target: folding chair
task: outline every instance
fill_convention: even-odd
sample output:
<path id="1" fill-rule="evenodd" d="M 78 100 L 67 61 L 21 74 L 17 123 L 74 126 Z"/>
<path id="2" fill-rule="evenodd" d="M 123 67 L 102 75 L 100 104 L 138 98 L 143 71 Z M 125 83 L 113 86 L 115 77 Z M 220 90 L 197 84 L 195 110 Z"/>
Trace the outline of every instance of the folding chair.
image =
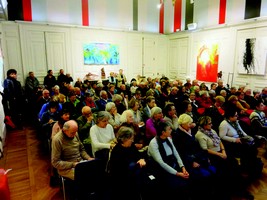
<path id="1" fill-rule="evenodd" d="M 67 178 L 61 176 L 62 188 L 64 200 L 66 200 L 66 184 L 65 186 L 66 181 L 71 181 L 74 185 L 74 193 L 75 199 L 82 200 L 93 199 L 101 200 L 99 199 L 104 199 L 104 195 L 106 195 L 106 191 L 102 191 L 105 190 L 105 185 L 107 182 L 105 171 L 105 166 L 103 162 L 103 161 L 96 159 L 95 160 L 87 161 L 82 162 L 76 165 L 75 170 L 75 180 L 73 181 Z"/>

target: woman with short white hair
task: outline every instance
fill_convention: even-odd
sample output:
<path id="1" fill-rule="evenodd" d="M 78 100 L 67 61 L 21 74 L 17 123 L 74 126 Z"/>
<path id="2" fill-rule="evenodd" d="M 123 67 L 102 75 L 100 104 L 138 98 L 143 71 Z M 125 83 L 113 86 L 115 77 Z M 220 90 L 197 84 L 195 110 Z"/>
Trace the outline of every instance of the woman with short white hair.
<path id="1" fill-rule="evenodd" d="M 172 132 L 172 137 L 173 143 L 180 155 L 186 168 L 190 174 L 190 177 L 194 186 L 197 187 L 199 192 L 197 194 L 200 199 L 204 198 L 206 194 L 205 188 L 210 188 L 214 183 L 211 178 L 216 174 L 216 168 L 209 163 L 208 155 L 206 150 L 201 149 L 198 143 L 195 139 L 195 135 L 191 133 L 191 128 L 193 124 L 193 119 L 187 114 L 181 114 L 178 119 L 178 123 L 179 125 L 177 130 Z M 206 184 L 200 184 L 204 182 Z"/>
<path id="2" fill-rule="evenodd" d="M 109 116 L 109 121 L 107 122 L 113 126 L 115 134 L 117 132 L 120 125 L 121 124 L 120 119 L 121 115 L 118 113 L 117 112 L 117 108 L 114 102 L 108 102 L 106 105 L 105 111 L 106 110 L 108 112 Z"/>
<path id="3" fill-rule="evenodd" d="M 156 106 L 151 109 L 151 116 L 146 122 L 146 133 L 145 133 L 147 141 L 147 144 L 149 144 L 150 140 L 157 135 L 157 131 L 156 128 L 158 124 L 160 121 L 164 121 L 163 118 L 162 110 L 161 108 Z"/>

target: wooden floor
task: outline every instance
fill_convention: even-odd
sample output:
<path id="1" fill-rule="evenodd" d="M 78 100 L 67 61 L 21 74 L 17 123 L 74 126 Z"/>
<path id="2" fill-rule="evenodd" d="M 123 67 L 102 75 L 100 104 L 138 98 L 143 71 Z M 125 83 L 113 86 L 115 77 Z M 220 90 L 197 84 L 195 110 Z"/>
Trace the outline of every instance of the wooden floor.
<path id="1" fill-rule="evenodd" d="M 37 138 L 36 130 L 29 125 L 22 130 L 18 130 L 8 131 L 6 143 L 4 150 L 4 157 L 0 161 L 0 168 L 9 169 L 9 168 L 13 169 L 8 174 L 8 178 L 11 195 L 11 200 L 59 200 L 64 199 L 59 187 L 50 187 L 49 182 L 50 178 L 49 174 L 50 168 L 50 156 L 46 153 L 44 153 Z M 259 148 L 259 154 L 264 162 L 264 168 L 262 177 L 251 185 L 249 189 L 254 196 L 256 200 L 267 200 L 267 160 L 262 156 L 265 152 L 265 148 Z M 239 198 L 232 198 L 236 200 Z"/>
<path id="2" fill-rule="evenodd" d="M 36 136 L 36 131 L 31 127 L 25 127 L 24 130 L 9 131 L 7 134 L 7 138 L 6 143 L 4 150 L 4 157 L 0 161 L 0 168 L 8 169 L 12 169 L 8 174 L 8 178 L 11 196 L 11 200 L 47 200 L 51 199 L 55 200 L 59 200 L 63 199 L 63 195 L 58 187 L 53 188 L 49 186 L 49 182 L 50 178 L 49 174 L 50 168 L 50 158 L 49 154 L 43 152 L 39 141 Z"/>

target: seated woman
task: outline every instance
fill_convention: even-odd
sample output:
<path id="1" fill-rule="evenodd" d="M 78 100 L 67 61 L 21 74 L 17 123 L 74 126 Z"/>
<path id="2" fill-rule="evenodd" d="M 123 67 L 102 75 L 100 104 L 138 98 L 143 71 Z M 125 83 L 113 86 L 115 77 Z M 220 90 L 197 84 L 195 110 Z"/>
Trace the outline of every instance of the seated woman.
<path id="1" fill-rule="evenodd" d="M 146 105 L 143 110 L 143 114 L 142 117 L 145 123 L 151 116 L 151 109 L 156 106 L 155 101 L 155 97 L 153 96 L 147 96 L 146 99 Z"/>
<path id="2" fill-rule="evenodd" d="M 114 140 L 115 142 L 115 136 L 113 128 L 108 122 L 109 118 L 109 116 L 108 112 L 104 111 L 99 111 L 96 116 L 96 124 L 92 126 L 90 130 L 90 134 L 92 149 L 92 153 L 95 158 L 97 158 L 102 159 L 106 164 L 108 159 L 110 149 L 112 149 L 115 145 Z"/>
<path id="3" fill-rule="evenodd" d="M 167 189 L 168 187 L 168 192 L 164 194 L 165 199 L 168 199 L 168 194 L 171 196 L 177 196 L 181 199 L 187 199 L 186 190 L 189 184 L 189 174 L 186 169 L 170 137 L 171 136 L 172 128 L 166 122 L 162 121 L 158 125 L 156 129 L 156 136 L 150 141 L 148 149 L 148 156 L 150 156 L 151 160 L 150 166 L 156 177 L 156 179 L 158 178 L 162 186 Z"/>
<path id="4" fill-rule="evenodd" d="M 43 137 L 47 139 L 51 137 L 52 129 L 53 125 L 59 120 L 60 116 L 59 117 L 58 105 L 59 103 L 54 101 L 50 101 L 48 105 L 48 110 L 42 114 L 40 122 L 43 129 L 45 135 Z"/>
<path id="5" fill-rule="evenodd" d="M 163 121 L 163 117 L 162 110 L 160 107 L 153 107 L 151 110 L 151 116 L 146 122 L 146 129 L 145 133 L 146 139 L 146 143 L 149 144 L 150 140 L 157 135 L 157 131 L 156 129 L 160 121 Z"/>
<path id="6" fill-rule="evenodd" d="M 233 109 L 229 110 L 225 110 L 225 120 L 221 122 L 221 123 L 219 127 L 219 135 L 222 140 L 224 143 L 226 150 L 235 157 L 240 158 L 241 163 L 241 167 L 247 171 L 251 176 L 260 176 L 263 165 L 262 167 L 262 162 L 257 157 L 257 147 L 254 142 L 254 139 L 243 131 L 237 119 L 238 115 L 237 116 L 237 111 Z"/>
<path id="7" fill-rule="evenodd" d="M 55 123 L 54 124 L 52 128 L 52 132 L 51 137 L 52 138 L 61 130 L 62 130 L 64 123 L 70 119 L 70 114 L 68 110 L 64 109 L 65 110 L 61 110 L 59 113 L 60 118 L 59 118 L 57 122 Z"/>
<path id="8" fill-rule="evenodd" d="M 120 119 L 121 121 L 121 127 L 123 126 L 132 128 L 134 132 L 134 143 L 137 149 L 140 150 L 145 146 L 145 138 L 144 134 L 141 130 L 139 126 L 134 121 L 133 112 L 131 110 L 127 110 L 123 112 Z"/>
<path id="9" fill-rule="evenodd" d="M 213 104 L 211 98 L 210 100 L 208 91 L 202 90 L 199 92 L 200 96 L 200 97 L 197 102 L 199 106 L 199 108 L 204 108 L 204 111 L 207 107 L 208 108 Z M 198 114 L 202 115 L 202 113 L 200 113 Z M 197 111 L 199 112 L 199 110 Z"/>
<path id="10" fill-rule="evenodd" d="M 142 117 L 141 112 L 139 109 L 140 107 L 140 100 L 133 98 L 129 101 L 129 111 L 130 109 L 133 113 L 134 117 L 134 122 L 140 126 L 138 127 L 144 127 L 145 124 Z"/>
<path id="11" fill-rule="evenodd" d="M 237 161 L 232 155 L 227 153 L 230 151 L 226 151 L 222 142 L 220 138 L 217 134 L 212 128 L 212 119 L 208 116 L 202 116 L 199 120 L 198 125 L 199 123 L 199 129 L 195 137 L 198 142 L 203 150 L 207 150 L 209 157 L 210 163 L 215 166 L 217 170 L 217 173 L 222 181 L 218 181 L 218 188 L 225 188 L 224 183 L 228 182 L 228 187 L 226 187 L 230 189 L 224 190 L 220 190 L 221 194 L 219 195 L 224 196 L 229 198 L 232 193 L 238 191 L 244 191 L 244 185 L 242 185 L 245 181 L 241 181 L 241 177 Z M 246 196 L 250 196 L 247 193 Z"/>
<path id="12" fill-rule="evenodd" d="M 197 195 L 204 195 L 200 199 L 205 199 L 206 194 L 205 187 L 211 188 L 215 183 L 212 179 L 216 173 L 216 168 L 209 163 L 208 154 L 206 150 L 201 149 L 193 134 L 191 134 L 191 126 L 193 122 L 192 118 L 188 114 L 183 114 L 179 116 L 178 121 L 179 126 L 176 132 L 172 132 L 172 137 L 174 145 L 179 153 L 181 157 L 186 168 L 190 174 L 190 178 L 193 184 L 193 189 L 196 190 Z M 202 192 L 205 191 L 205 194 Z"/>
<path id="13" fill-rule="evenodd" d="M 112 102 L 114 102 L 116 106 L 117 110 L 118 113 L 120 114 L 124 113 L 122 112 L 126 110 L 126 109 L 125 105 L 122 103 L 123 97 L 119 94 L 114 94 L 112 98 Z"/>
<path id="14" fill-rule="evenodd" d="M 109 114 L 109 124 L 111 124 L 114 129 L 115 134 L 116 134 L 119 128 L 121 123 L 120 120 L 121 115 L 117 112 L 117 108 L 115 104 L 116 103 L 110 102 L 109 101 L 106 105 L 105 111 L 106 110 Z"/>
<path id="15" fill-rule="evenodd" d="M 267 137 L 267 119 L 264 112 L 266 106 L 264 105 L 262 101 L 255 101 L 256 109 L 250 114 L 251 126 L 254 131 L 253 130 L 253 134 L 257 135 L 261 135 L 265 137 Z"/>
<path id="16" fill-rule="evenodd" d="M 192 102 L 191 102 L 187 100 L 186 100 L 182 102 L 181 108 L 182 112 L 181 114 L 185 113 L 186 114 L 190 116 L 193 120 L 193 123 L 191 125 L 191 130 L 192 134 L 194 134 L 195 135 L 197 131 L 197 127 L 196 125 L 198 120 L 198 116 L 196 112 L 193 111 L 193 109 Z"/>
<path id="17" fill-rule="evenodd" d="M 146 166 L 146 161 L 142 158 L 133 142 L 135 133 L 132 128 L 122 126 L 119 130 L 117 136 L 117 142 L 118 142 L 111 152 L 109 163 L 109 171 L 111 176 L 112 184 L 112 195 L 114 199 L 124 200 L 127 195 L 127 199 L 134 200 L 139 199 L 142 186 L 143 167 Z"/>

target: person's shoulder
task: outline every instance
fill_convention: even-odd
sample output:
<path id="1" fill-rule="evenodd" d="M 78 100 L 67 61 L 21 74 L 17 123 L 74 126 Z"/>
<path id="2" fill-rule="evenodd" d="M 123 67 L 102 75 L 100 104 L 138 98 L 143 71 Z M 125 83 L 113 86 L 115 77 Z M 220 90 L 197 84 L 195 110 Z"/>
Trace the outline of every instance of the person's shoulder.
<path id="1" fill-rule="evenodd" d="M 63 136 L 63 133 L 61 129 L 53 138 L 53 141 L 58 141 L 62 140 Z"/>

